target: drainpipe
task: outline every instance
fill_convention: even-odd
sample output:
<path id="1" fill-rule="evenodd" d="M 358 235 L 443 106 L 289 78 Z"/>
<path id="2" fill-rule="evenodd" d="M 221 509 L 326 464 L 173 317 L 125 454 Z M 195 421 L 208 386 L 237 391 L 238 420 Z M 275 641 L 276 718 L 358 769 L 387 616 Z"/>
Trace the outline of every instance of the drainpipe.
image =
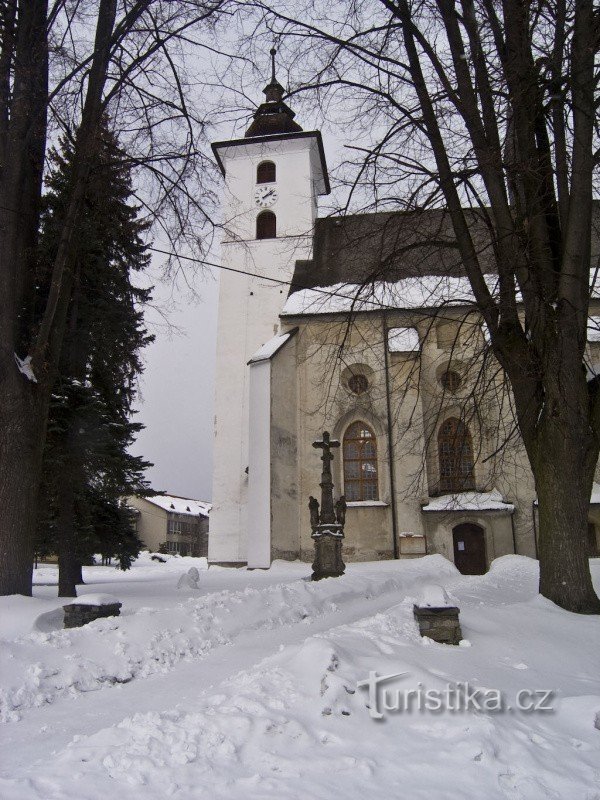
<path id="1" fill-rule="evenodd" d="M 393 553 L 394 559 L 399 559 L 399 554 L 397 524 L 395 480 L 393 438 L 390 387 L 388 340 L 388 335 L 387 314 L 383 312 L 382 317 L 383 333 L 384 363 L 386 398 L 389 471 L 391 496 L 392 529 L 393 541 Z"/>

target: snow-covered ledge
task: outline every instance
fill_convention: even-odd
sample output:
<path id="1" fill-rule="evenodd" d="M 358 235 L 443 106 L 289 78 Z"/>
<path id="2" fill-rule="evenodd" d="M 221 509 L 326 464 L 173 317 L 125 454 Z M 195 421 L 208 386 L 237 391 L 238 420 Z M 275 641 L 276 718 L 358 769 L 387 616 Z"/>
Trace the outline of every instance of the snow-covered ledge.
<path id="1" fill-rule="evenodd" d="M 467 491 L 444 495 L 434 498 L 421 507 L 423 512 L 449 512 L 472 511 L 501 511 L 512 514 L 515 509 L 514 505 L 506 502 L 498 490 L 487 492 Z"/>
<path id="2" fill-rule="evenodd" d="M 388 503 L 380 500 L 373 500 L 369 501 L 353 501 L 347 502 L 347 508 L 355 508 L 378 507 L 387 507 L 390 505 Z"/>

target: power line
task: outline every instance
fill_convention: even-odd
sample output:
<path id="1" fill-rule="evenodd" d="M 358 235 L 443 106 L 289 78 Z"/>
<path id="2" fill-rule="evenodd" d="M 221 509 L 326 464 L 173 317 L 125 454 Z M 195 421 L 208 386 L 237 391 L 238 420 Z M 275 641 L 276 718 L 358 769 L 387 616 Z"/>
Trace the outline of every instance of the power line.
<path id="1" fill-rule="evenodd" d="M 423 313 L 425 309 L 400 309 L 396 306 L 386 304 L 373 298 L 360 298 L 360 291 L 353 297 L 338 291 L 331 291 L 321 287 L 308 287 L 300 283 L 271 277 L 249 271 L 227 266 L 206 260 L 181 254 L 171 251 L 149 246 L 147 250 L 166 256 L 246 276 L 301 290 L 308 290 L 329 297 L 336 297 L 358 303 L 361 305 L 366 304 L 373 306 L 378 310 L 387 311 L 402 310 L 415 311 L 419 310 Z M 361 308 L 353 309 L 345 311 L 320 312 L 321 313 L 344 313 L 348 314 L 361 311 Z M 480 327 L 479 323 L 462 320 L 461 323 L 473 326 Z M 454 320 L 450 317 L 445 317 L 438 313 L 432 315 L 439 319 Z M 15 213 L 19 213 L 14 209 L 1 205 L 1 209 Z M 310 313 L 309 309 L 298 313 L 298 317 Z M 449 276 L 438 276 L 442 279 Z M 315 309 L 315 314 L 320 313 Z"/>
<path id="2" fill-rule="evenodd" d="M 231 272 L 248 276 L 282 285 L 290 286 L 299 290 L 306 290 L 331 297 L 338 297 L 345 300 L 355 301 L 361 304 L 367 303 L 374 306 L 378 309 L 392 311 L 397 310 L 418 311 L 424 312 L 424 309 L 402 309 L 392 305 L 388 305 L 375 299 L 361 298 L 358 293 L 353 297 L 338 291 L 330 291 L 322 287 L 308 287 L 300 283 L 271 277 L 248 271 L 189 256 L 186 256 L 158 248 L 148 247 L 149 250 L 171 257 Z M 351 309 L 347 311 L 319 312 L 322 313 L 351 313 L 362 309 Z M 434 316 L 440 319 L 454 319 L 435 313 Z M 465 321 L 460 324 L 468 324 L 479 327 L 478 323 Z M 312 313 L 310 311 L 298 312 L 299 316 Z M 450 276 L 432 276 L 442 278 Z M 346 284 L 349 286 L 354 284 Z"/>

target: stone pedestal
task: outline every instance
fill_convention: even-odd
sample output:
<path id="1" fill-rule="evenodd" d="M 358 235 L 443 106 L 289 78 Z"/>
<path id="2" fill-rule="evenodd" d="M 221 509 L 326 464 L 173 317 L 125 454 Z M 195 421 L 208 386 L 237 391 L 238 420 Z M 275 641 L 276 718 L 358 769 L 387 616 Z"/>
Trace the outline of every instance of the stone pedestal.
<path id="1" fill-rule="evenodd" d="M 73 603 L 63 606 L 65 612 L 63 628 L 73 628 L 82 626 L 97 619 L 120 615 L 120 609 L 122 605 L 119 601 L 114 603 L 97 605 L 89 604 L 83 604 Z"/>
<path id="2" fill-rule="evenodd" d="M 345 565 L 342 558 L 343 528 L 340 524 L 317 525 L 313 530 L 312 537 L 315 543 L 315 559 L 312 565 L 313 571 L 311 578 L 314 581 L 329 577 L 339 577 L 345 573 Z"/>
<path id="3" fill-rule="evenodd" d="M 463 637 L 461 631 L 459 619 L 459 611 L 458 607 L 449 606 L 437 608 L 433 607 L 422 607 L 415 605 L 413 608 L 415 618 L 419 627 L 421 636 L 426 636 L 437 642 L 454 645 L 458 645 Z"/>

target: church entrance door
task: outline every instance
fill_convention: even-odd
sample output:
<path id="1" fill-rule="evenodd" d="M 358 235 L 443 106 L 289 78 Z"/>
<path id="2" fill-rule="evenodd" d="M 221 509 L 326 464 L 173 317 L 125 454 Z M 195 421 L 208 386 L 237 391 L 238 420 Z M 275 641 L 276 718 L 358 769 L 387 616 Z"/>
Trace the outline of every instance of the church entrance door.
<path id="1" fill-rule="evenodd" d="M 484 531 L 480 526 L 470 523 L 464 523 L 457 526 L 453 529 L 454 555 L 454 561 L 456 566 L 463 575 L 475 575 L 484 574 L 487 570 Z"/>

